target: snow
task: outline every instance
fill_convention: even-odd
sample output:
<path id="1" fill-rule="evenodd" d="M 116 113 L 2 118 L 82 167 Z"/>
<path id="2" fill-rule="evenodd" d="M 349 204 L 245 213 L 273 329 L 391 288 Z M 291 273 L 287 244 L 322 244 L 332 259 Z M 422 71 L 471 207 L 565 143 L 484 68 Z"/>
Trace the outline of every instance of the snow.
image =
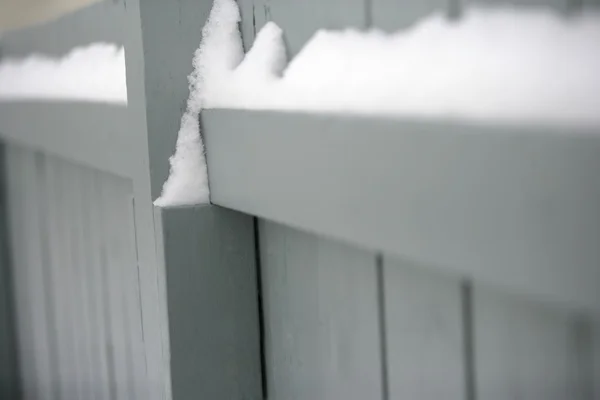
<path id="1" fill-rule="evenodd" d="M 170 157 L 170 174 L 163 186 L 161 195 L 153 204 L 162 207 L 209 203 L 209 193 L 207 169 L 203 143 L 200 136 L 199 115 L 209 93 L 207 82 L 223 82 L 243 58 L 243 47 L 238 25 L 240 18 L 239 10 L 235 0 L 215 0 L 211 12 L 202 32 L 202 41 L 194 56 L 193 63 L 194 68 L 188 79 L 190 91 L 186 110 L 182 117 L 174 155 Z"/>
<path id="2" fill-rule="evenodd" d="M 127 93 L 124 49 L 116 45 L 107 43 L 94 43 L 87 46 L 75 48 L 62 58 L 54 58 L 37 54 L 21 59 L 3 58 L 0 63 L 0 101 L 18 101 L 35 99 L 52 100 L 69 100 L 123 104 L 127 104 Z"/>
<path id="3" fill-rule="evenodd" d="M 472 120 L 488 123 L 587 125 L 600 126 L 600 13 L 589 12 L 567 18 L 549 9 L 471 7 L 459 21 L 449 21 L 442 13 L 431 15 L 408 30 L 387 34 L 378 30 L 360 31 L 350 29 L 339 31 L 322 30 L 317 32 L 296 57 L 288 64 L 281 30 L 271 21 L 260 31 L 252 48 L 244 58 L 238 24 L 240 17 L 235 0 L 216 0 L 194 61 L 195 71 L 190 77 L 191 92 L 187 111 L 183 118 L 176 153 L 171 159 L 171 172 L 158 205 L 194 204 L 208 202 L 208 188 L 203 148 L 199 135 L 198 114 L 202 108 L 217 108 L 321 112 Z"/>
<path id="4" fill-rule="evenodd" d="M 595 13 L 567 18 L 549 10 L 506 8 L 471 8 L 459 23 L 449 20 L 440 14 L 431 16 L 409 30 L 389 35 L 377 30 L 362 32 L 354 30 L 334 31 L 320 30 L 285 69 L 285 51 L 280 30 L 269 24 L 258 35 L 255 45 L 238 69 L 219 80 L 211 80 L 205 107 L 353 113 L 383 115 L 409 115 L 503 122 L 529 123 L 600 124 L 600 15 Z"/>

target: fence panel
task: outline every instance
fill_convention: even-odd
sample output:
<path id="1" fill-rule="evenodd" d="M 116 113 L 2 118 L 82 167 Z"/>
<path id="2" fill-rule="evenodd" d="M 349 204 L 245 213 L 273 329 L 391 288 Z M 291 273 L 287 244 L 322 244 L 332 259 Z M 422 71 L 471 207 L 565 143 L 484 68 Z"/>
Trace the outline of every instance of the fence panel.
<path id="1" fill-rule="evenodd" d="M 268 397 L 277 400 L 308 399 L 382 399 L 382 372 L 376 272 L 375 254 L 269 222 L 260 222 L 260 232 L 266 363 Z"/>
<path id="2" fill-rule="evenodd" d="M 53 398 L 133 399 L 146 397 L 139 387 L 143 385 L 146 369 L 141 331 L 141 308 L 137 286 L 138 265 L 135 250 L 131 184 L 127 180 L 21 147 L 8 144 L 8 188 L 10 195 L 8 213 L 11 217 L 12 247 L 19 328 L 21 365 L 26 399 Z"/>

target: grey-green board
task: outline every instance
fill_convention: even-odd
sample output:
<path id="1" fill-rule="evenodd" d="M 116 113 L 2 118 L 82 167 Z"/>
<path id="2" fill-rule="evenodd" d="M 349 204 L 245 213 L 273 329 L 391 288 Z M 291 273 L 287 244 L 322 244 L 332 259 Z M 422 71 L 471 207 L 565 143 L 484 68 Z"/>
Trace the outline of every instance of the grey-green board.
<path id="1" fill-rule="evenodd" d="M 10 238 L 9 223 L 9 215 L 7 207 L 7 201 L 8 191 L 6 178 L 6 158 L 5 145 L 0 143 L 0 398 L 20 400 L 20 381 L 17 350 L 17 342 L 12 269 L 10 264 L 9 243 Z"/>
<path id="2" fill-rule="evenodd" d="M 600 170 L 600 137 L 595 131 L 566 129 L 558 127 L 493 126 L 445 121 L 373 118 L 355 116 L 313 115 L 298 113 L 211 110 L 203 112 L 202 121 L 207 153 L 212 200 L 215 204 L 384 251 L 514 291 L 526 293 L 571 307 L 600 310 L 600 218 L 600 188 L 595 171 Z"/>
<path id="3" fill-rule="evenodd" d="M 294 57 L 317 30 L 322 29 L 365 28 L 368 24 L 367 8 L 369 0 L 305 0 L 301 1 L 291 0 L 241 0 L 240 3 L 252 2 L 254 10 L 254 16 L 257 32 L 268 21 L 274 21 L 283 29 L 289 57 Z"/>
<path id="4" fill-rule="evenodd" d="M 173 1 L 155 0 L 146 0 L 141 2 L 139 7 L 143 52 L 143 69 L 141 76 L 144 80 L 148 143 L 149 143 L 150 168 L 152 175 L 152 197 L 157 199 L 169 172 L 169 158 L 175 149 L 175 144 L 182 114 L 185 110 L 189 91 L 187 77 L 192 71 L 192 58 L 202 39 L 202 28 L 209 14 L 212 4 L 212 0 L 177 0 Z"/>
<path id="5" fill-rule="evenodd" d="M 467 400 L 465 361 L 465 348 L 463 326 L 461 282 L 459 278 L 429 271 L 428 268 L 399 259 L 385 258 L 383 263 L 387 348 L 390 399 L 395 400 L 411 399 L 434 400 L 443 398 L 449 400 Z"/>
<path id="6" fill-rule="evenodd" d="M 156 209 L 158 242 L 163 241 L 164 263 L 166 270 L 170 347 L 170 363 L 172 382 L 172 399 L 177 400 L 196 398 L 203 399 L 262 400 L 260 350 L 255 255 L 253 240 L 253 222 L 251 217 L 213 206 L 193 207 Z"/>
<path id="7" fill-rule="evenodd" d="M 315 399 L 382 399 L 383 387 L 377 284 L 375 254 L 269 222 L 262 221 L 259 228 L 260 238 L 266 365 L 268 398 L 276 400 Z"/>
<path id="8" fill-rule="evenodd" d="M 549 8 L 561 11 L 565 11 L 569 9 L 569 7 L 576 6 L 582 4 L 582 0 L 467 0 L 466 4 L 472 3 L 475 4 L 479 3 L 481 4 L 498 6 L 507 5 L 515 5 L 521 7 Z"/>
<path id="9" fill-rule="evenodd" d="M 526 298 L 499 293 L 488 288 L 476 288 L 474 292 L 474 331 L 477 398 L 482 400 L 509 399 L 536 400 L 591 399 L 591 381 L 587 378 L 591 375 L 590 364 L 586 359 L 592 351 L 591 336 L 580 334 L 580 322 L 572 315 L 566 313 L 562 310 L 535 303 Z"/>
<path id="10" fill-rule="evenodd" d="M 371 0 L 372 4 L 372 25 L 390 32 L 394 32 L 412 27 L 422 19 L 435 13 L 445 14 L 449 11 L 452 0 L 422 0 L 418 1 L 408 0 Z"/>
<path id="11" fill-rule="evenodd" d="M 24 335 L 25 331 L 30 329 L 31 341 L 21 340 L 21 347 L 28 347 L 27 351 L 31 357 L 29 360 L 21 357 L 23 368 L 28 363 L 32 370 L 34 379 L 23 373 L 24 384 L 37 393 L 33 398 L 46 399 L 58 399 L 60 394 L 58 384 L 58 371 L 56 367 L 55 350 L 56 345 L 52 322 L 54 309 L 52 303 L 53 287 L 45 284 L 50 275 L 49 264 L 45 263 L 43 245 L 42 241 L 45 235 L 41 224 L 44 217 L 37 201 L 43 196 L 43 190 L 39 185 L 36 163 L 36 153 L 23 150 L 17 150 L 13 152 L 14 148 L 10 147 L 8 167 L 11 193 L 20 200 L 9 203 L 9 211 L 12 217 L 11 230 L 18 224 L 23 226 L 23 236 L 12 238 L 13 244 L 12 251 L 15 256 L 13 267 L 15 278 L 15 289 L 17 297 L 17 312 L 21 313 L 26 306 L 30 312 L 23 317 L 29 319 L 19 324 L 19 336 Z M 20 255 L 16 254 L 17 241 L 22 243 L 24 252 Z"/>
<path id="12" fill-rule="evenodd" d="M 135 253 L 131 182 L 124 179 L 21 147 L 9 144 L 7 162 L 9 199 L 16 306 L 19 332 L 19 354 L 25 399 L 51 398 L 136 399 L 146 399 L 147 382 L 144 343 L 141 332 L 141 311 L 137 286 L 138 264 Z"/>

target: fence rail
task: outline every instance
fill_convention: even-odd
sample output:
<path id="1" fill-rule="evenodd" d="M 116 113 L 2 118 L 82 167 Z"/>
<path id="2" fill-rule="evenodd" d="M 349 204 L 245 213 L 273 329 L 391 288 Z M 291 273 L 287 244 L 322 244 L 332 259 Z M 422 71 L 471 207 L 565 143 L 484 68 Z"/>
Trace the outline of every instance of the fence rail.
<path id="1" fill-rule="evenodd" d="M 600 170 L 600 136 L 589 130 L 576 131 L 557 128 L 509 127 L 411 120 L 216 110 L 203 112 L 203 134 L 206 141 L 212 200 L 215 204 L 337 238 L 362 246 L 395 254 L 515 291 L 539 296 L 546 301 L 557 301 L 565 306 L 600 311 L 600 208 L 600 188 L 595 171 Z"/>

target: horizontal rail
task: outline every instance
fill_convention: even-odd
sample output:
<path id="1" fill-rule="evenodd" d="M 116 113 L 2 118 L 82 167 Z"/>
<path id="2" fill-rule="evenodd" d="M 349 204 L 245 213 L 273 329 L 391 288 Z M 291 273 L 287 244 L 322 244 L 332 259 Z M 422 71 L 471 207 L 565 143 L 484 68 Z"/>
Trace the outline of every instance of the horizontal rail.
<path id="1" fill-rule="evenodd" d="M 104 104 L 69 102 L 0 102 L 0 138 L 53 154 L 75 162 L 126 177 L 130 177 L 134 167 L 135 142 L 132 134 L 128 129 L 129 124 L 127 108 L 122 106 Z"/>
<path id="2" fill-rule="evenodd" d="M 600 134 L 589 130 L 576 131 L 556 128 L 506 127 L 447 122 L 223 110 L 203 111 L 202 122 L 207 151 L 212 203 L 423 263 L 469 277 L 479 282 L 498 286 L 570 307 L 600 310 Z"/>

